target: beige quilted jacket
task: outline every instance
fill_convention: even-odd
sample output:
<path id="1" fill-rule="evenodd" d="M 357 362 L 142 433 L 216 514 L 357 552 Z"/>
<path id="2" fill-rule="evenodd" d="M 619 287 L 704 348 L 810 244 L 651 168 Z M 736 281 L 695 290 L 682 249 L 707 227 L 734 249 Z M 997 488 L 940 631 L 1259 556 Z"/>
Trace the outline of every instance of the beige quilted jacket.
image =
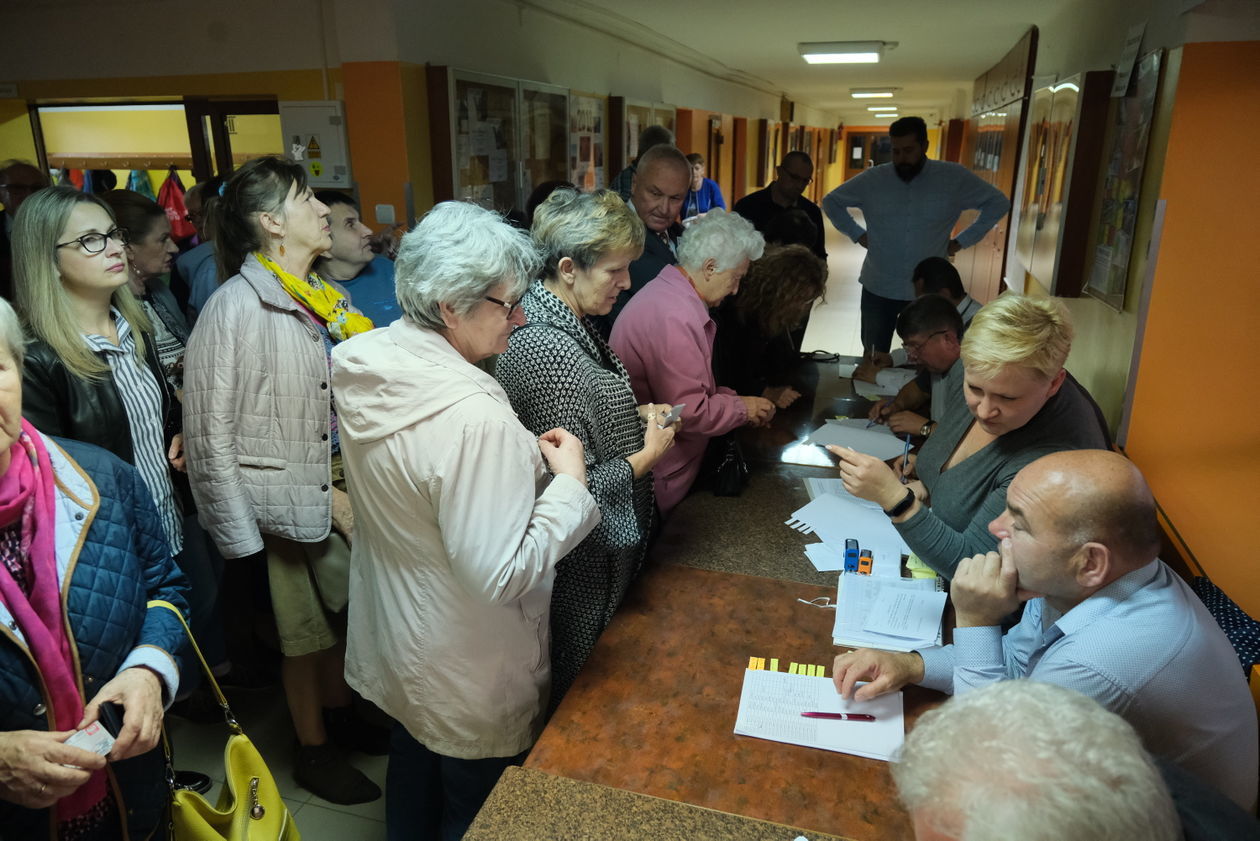
<path id="1" fill-rule="evenodd" d="M 208 301 L 190 338 L 185 361 L 184 428 L 189 477 L 201 520 L 225 558 L 241 557 L 263 550 L 262 532 L 302 542 L 317 542 L 329 534 L 331 523 L 330 459 L 330 376 L 323 341 L 315 326 L 273 276 L 251 254 L 238 274 L 227 281 Z"/>

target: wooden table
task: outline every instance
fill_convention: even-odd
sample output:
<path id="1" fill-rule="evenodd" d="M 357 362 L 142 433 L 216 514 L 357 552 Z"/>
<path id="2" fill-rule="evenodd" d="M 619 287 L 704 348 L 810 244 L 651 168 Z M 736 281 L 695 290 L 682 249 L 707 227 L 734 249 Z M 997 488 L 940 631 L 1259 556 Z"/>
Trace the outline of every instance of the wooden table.
<path id="1" fill-rule="evenodd" d="M 501 841 L 523 839 L 580 839 L 584 841 L 792 841 L 806 830 L 794 828 L 550 774 L 528 768 L 511 767 L 506 770 L 467 833 L 464 841 Z M 809 831 L 809 841 L 848 841 L 838 837 Z"/>
<path id="2" fill-rule="evenodd" d="M 889 841 L 914 837 L 908 817 L 897 801 L 887 762 L 733 735 L 743 677 L 749 656 L 777 657 L 782 661 L 825 664 L 830 675 L 835 649 L 831 642 L 832 612 L 797 602 L 835 593 L 831 588 L 657 562 L 637 582 L 527 760 L 526 768 L 777 823 L 865 841 Z M 914 686 L 905 693 L 908 721 L 939 701 L 940 695 Z"/>

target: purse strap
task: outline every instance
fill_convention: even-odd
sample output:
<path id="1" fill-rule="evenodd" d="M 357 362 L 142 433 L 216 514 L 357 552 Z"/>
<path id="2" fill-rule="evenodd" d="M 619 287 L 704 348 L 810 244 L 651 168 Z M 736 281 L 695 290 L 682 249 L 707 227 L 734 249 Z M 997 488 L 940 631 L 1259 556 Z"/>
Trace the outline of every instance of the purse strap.
<path id="1" fill-rule="evenodd" d="M 233 714 L 226 698 L 219 685 L 210 667 L 205 659 L 183 614 L 176 606 L 165 600 L 153 599 L 146 604 L 148 608 L 163 608 L 171 611 L 177 617 L 185 632 L 188 640 L 201 666 L 209 686 L 213 691 L 216 700 L 224 712 L 226 725 L 235 733 L 240 735 L 243 731 Z"/>

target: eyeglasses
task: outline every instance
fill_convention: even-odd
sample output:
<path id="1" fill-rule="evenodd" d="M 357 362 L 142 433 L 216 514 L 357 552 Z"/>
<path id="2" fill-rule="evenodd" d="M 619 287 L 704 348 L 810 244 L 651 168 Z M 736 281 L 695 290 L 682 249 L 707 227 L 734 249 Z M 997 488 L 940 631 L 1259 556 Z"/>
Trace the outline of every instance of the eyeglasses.
<path id="1" fill-rule="evenodd" d="M 487 295 L 483 299 L 505 308 L 505 317 L 510 319 L 520 308 L 521 304 L 520 298 L 513 302 L 507 302 L 491 296 Z"/>
<path id="2" fill-rule="evenodd" d="M 129 243 L 129 234 L 126 228 L 115 227 L 105 233 L 90 233 L 64 243 L 58 243 L 55 248 L 60 248 L 77 245 L 87 254 L 99 254 L 105 249 L 107 239 L 111 239 L 124 246 Z"/>
<path id="3" fill-rule="evenodd" d="M 792 172 L 781 165 L 778 169 L 779 172 L 791 180 L 804 186 L 808 186 L 812 181 L 812 174 L 803 175 Z"/>
<path id="4" fill-rule="evenodd" d="M 929 342 L 935 337 L 950 331 L 943 329 L 932 333 L 920 341 L 902 341 L 903 348 L 909 353 L 917 353 Z"/>

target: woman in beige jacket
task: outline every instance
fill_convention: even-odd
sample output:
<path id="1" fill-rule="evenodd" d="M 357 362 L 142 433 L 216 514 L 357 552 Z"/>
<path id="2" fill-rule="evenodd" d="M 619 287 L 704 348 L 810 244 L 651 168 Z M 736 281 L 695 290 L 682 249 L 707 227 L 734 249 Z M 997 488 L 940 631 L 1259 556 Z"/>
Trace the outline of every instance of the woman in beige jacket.
<path id="1" fill-rule="evenodd" d="M 343 448 L 357 520 L 351 570 L 347 676 L 352 686 L 397 719 L 387 779 L 387 827 L 389 839 L 460 838 L 505 766 L 519 761 L 539 734 L 549 682 L 549 605 L 556 562 L 574 549 L 601 519 L 587 486 L 583 448 L 577 437 L 557 427 L 536 438 L 519 423 L 501 386 L 473 363 L 506 350 L 508 336 L 524 319 L 518 301 L 540 264 L 529 238 L 494 214 L 470 203 L 439 203 L 402 242 L 396 264 L 397 293 L 404 319 L 349 341 L 333 350 L 333 382 L 342 428 Z"/>
<path id="2" fill-rule="evenodd" d="M 248 162 L 230 178 L 217 205 L 219 252 L 227 282 L 207 301 L 189 342 L 185 364 L 185 429 L 189 477 L 202 522 L 226 559 L 265 556 L 281 650 L 283 683 L 298 742 L 294 773 L 298 783 L 329 802 L 356 803 L 378 799 L 381 789 L 349 763 L 341 749 L 354 748 L 382 754 L 386 748 L 386 731 L 367 727 L 352 711 L 353 697 L 343 677 L 344 652 L 333 616 L 347 605 L 348 537 L 353 523 L 348 497 L 333 481 L 340 478 L 337 426 L 330 398 L 329 357 L 333 343 L 371 328 L 371 322 L 351 307 L 344 291 L 309 271 L 316 257 L 330 246 L 328 208 L 314 198 L 301 166 L 271 157 Z"/>

